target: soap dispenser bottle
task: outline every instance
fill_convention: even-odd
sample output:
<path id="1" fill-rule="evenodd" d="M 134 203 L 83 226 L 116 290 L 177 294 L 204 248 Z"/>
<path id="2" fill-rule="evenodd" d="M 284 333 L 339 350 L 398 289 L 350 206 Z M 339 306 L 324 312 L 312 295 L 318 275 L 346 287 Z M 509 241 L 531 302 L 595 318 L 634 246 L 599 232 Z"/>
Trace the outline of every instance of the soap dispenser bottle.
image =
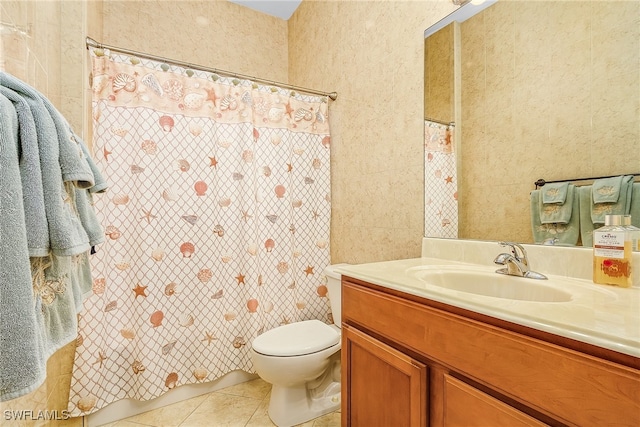
<path id="1" fill-rule="evenodd" d="M 622 215 L 605 215 L 605 226 L 594 231 L 593 236 L 593 279 L 594 283 L 611 285 L 623 287 L 628 287 L 632 286 L 631 262 L 632 262 L 632 249 L 631 232 L 623 224 Z"/>
<path id="2" fill-rule="evenodd" d="M 622 215 L 622 225 L 631 233 L 630 236 L 632 244 L 632 251 L 636 252 L 640 251 L 640 228 L 636 227 L 637 226 L 632 225 L 632 219 L 631 215 Z"/>

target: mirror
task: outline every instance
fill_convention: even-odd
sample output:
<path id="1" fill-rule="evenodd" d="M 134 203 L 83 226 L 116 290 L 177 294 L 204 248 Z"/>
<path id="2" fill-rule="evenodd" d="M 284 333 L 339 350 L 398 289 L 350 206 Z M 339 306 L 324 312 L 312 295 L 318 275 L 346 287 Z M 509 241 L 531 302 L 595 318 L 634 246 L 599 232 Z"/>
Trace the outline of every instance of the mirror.
<path id="1" fill-rule="evenodd" d="M 429 186 L 450 179 L 451 175 L 442 168 L 430 168 L 427 150 L 425 165 L 425 236 L 491 240 L 507 240 L 532 243 L 529 196 L 539 178 L 548 181 L 639 173 L 640 165 L 640 1 L 562 1 L 522 2 L 498 1 L 468 17 L 437 23 L 438 27 L 425 31 L 425 149 L 444 154 L 451 147 L 449 158 L 455 159 L 455 178 L 446 184 L 456 189 L 451 209 L 457 209 L 457 219 Z M 443 229 L 457 224 L 457 233 L 448 236 L 433 228 L 434 223 Z M 428 120 L 443 123 L 436 133 L 427 126 Z"/>

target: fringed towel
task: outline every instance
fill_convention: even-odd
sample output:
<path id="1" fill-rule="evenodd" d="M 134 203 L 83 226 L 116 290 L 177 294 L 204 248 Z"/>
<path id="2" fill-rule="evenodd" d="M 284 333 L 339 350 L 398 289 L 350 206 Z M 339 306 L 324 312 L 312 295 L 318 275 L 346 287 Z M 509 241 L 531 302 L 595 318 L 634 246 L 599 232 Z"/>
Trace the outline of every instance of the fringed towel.
<path id="1" fill-rule="evenodd" d="M 73 132 L 66 121 L 43 95 L 11 75 L 0 71 L 0 168 L 0 197 L 2 202 L 0 260 L 1 269 L 0 298 L 0 401 L 15 398 L 35 390 L 46 377 L 46 361 L 50 355 L 77 337 L 77 314 L 81 310 L 84 296 L 92 289 L 88 258 L 89 247 L 104 241 L 104 234 L 92 209 L 91 193 L 106 190 L 106 183 L 90 158 L 86 146 Z"/>

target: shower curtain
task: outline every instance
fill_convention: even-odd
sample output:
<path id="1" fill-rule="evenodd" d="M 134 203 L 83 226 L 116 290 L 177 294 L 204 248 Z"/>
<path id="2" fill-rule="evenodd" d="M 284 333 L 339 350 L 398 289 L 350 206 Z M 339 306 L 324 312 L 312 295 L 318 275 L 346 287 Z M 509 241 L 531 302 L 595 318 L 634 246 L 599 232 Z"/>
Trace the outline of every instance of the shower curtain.
<path id="1" fill-rule="evenodd" d="M 458 238 L 457 171 L 454 138 L 454 129 L 452 125 L 444 125 L 425 119 L 425 152 L 425 237 Z"/>
<path id="2" fill-rule="evenodd" d="M 91 257 L 93 292 L 79 318 L 79 331 L 68 409 L 72 416 L 86 415 L 120 399 L 150 400 L 180 385 L 214 380 L 233 370 L 253 371 L 249 350 L 251 340 L 264 331 L 291 322 L 309 319 L 331 320 L 323 270 L 329 263 L 330 186 L 329 155 L 330 141 L 327 98 L 303 95 L 276 87 L 122 55 L 92 49 L 93 135 L 94 157 L 110 184 L 109 193 L 95 197 L 95 208 L 108 240 Z"/>

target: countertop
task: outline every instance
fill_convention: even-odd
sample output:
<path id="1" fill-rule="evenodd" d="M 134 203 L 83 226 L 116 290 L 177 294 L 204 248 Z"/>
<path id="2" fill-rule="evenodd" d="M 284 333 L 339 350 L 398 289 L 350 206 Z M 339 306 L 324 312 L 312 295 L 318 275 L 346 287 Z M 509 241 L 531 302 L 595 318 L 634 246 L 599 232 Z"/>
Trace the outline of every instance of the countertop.
<path id="1" fill-rule="evenodd" d="M 347 276 L 406 293 L 422 297 L 561 336 L 584 342 L 640 358 L 640 288 L 620 288 L 604 285 L 597 285 L 589 280 L 550 275 L 545 284 L 569 292 L 572 296 L 569 302 L 542 302 L 515 300 L 485 296 L 433 286 L 420 279 L 416 271 L 435 266 L 459 266 L 463 269 L 476 269 L 480 271 L 495 272 L 496 266 L 488 266 L 441 259 L 424 257 L 418 258 L 353 265 L 340 265 L 335 271 Z M 517 280 L 534 280 L 521 278 Z"/>

